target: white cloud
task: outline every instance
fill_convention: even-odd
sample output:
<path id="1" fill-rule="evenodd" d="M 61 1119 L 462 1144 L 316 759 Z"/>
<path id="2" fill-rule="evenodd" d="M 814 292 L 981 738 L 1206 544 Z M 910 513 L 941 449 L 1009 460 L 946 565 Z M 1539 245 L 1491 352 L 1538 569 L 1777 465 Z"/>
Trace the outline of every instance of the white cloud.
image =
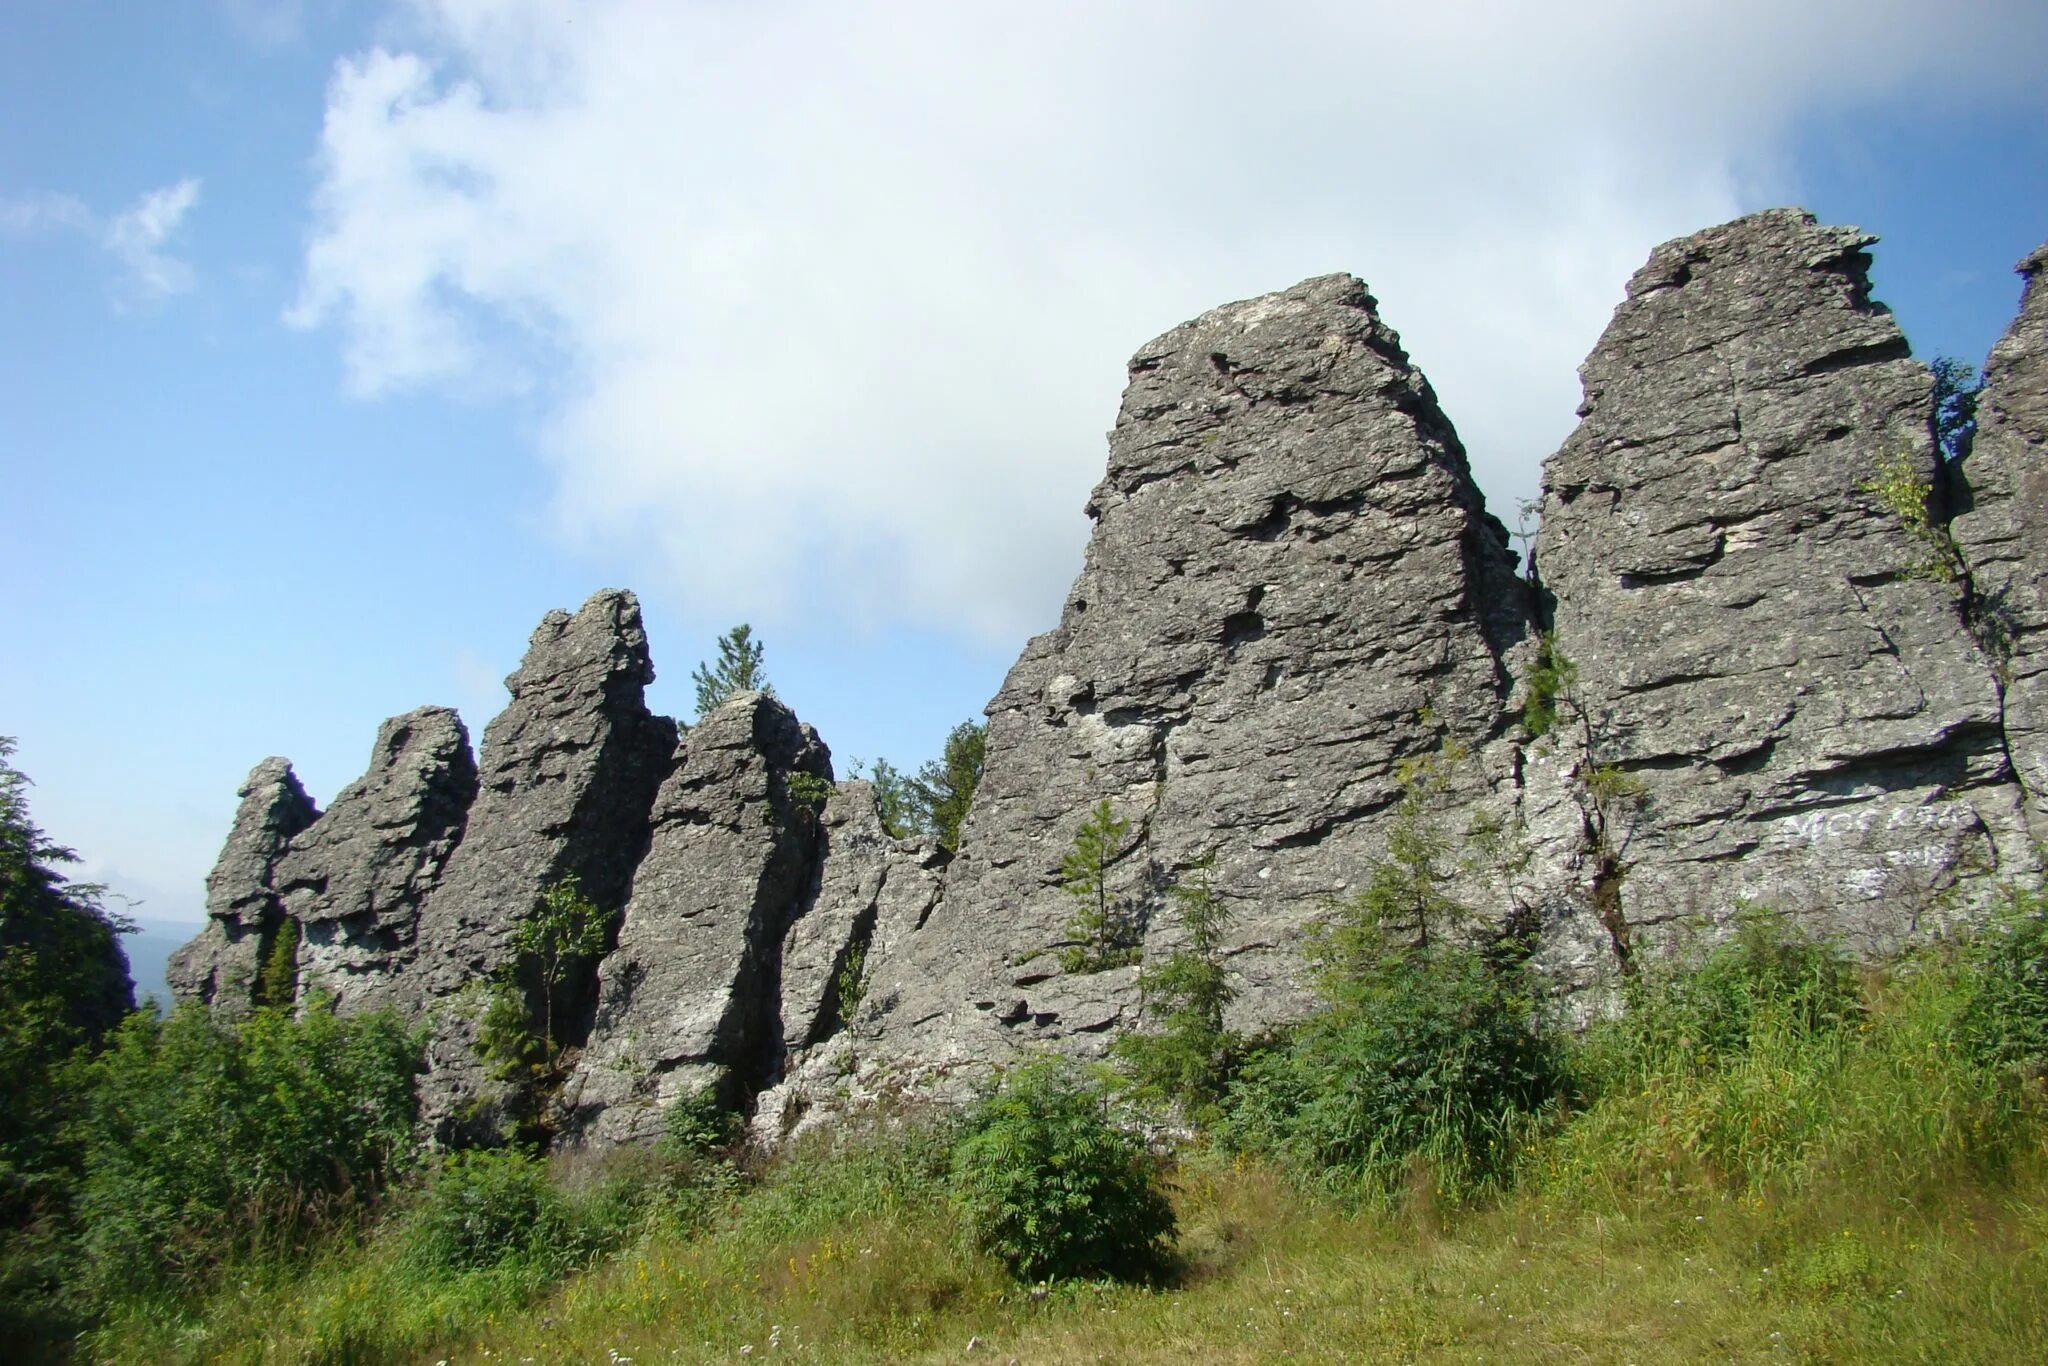
<path id="1" fill-rule="evenodd" d="M 0 200 L 0 230 L 15 236 L 35 236 L 58 232 L 79 234 L 97 243 L 122 267 L 125 286 L 144 299 L 157 299 L 189 290 L 195 281 L 190 265 L 164 250 L 200 196 L 200 180 L 188 178 L 144 194 L 126 209 L 104 221 L 82 201 L 71 195 L 40 191 Z"/>
<path id="2" fill-rule="evenodd" d="M 188 178 L 148 193 L 108 222 L 102 236 L 104 247 L 122 263 L 135 287 L 146 297 L 161 297 L 190 290 L 194 278 L 190 265 L 167 254 L 162 248 L 199 200 L 200 181 Z"/>
<path id="3" fill-rule="evenodd" d="M 2048 28 L 2037 4 L 1987 4 L 1971 24 L 1913 0 L 1693 4 L 1337 3 L 1251 9 L 1204 0 L 1113 5 L 591 3 L 567 9 L 538 0 L 415 0 L 387 31 L 405 38 L 338 63 L 329 89 L 315 225 L 293 322 L 339 327 L 354 388 L 539 384 L 553 406 L 547 440 L 564 534 L 632 552 L 720 619 L 814 612 L 960 626 L 1002 640 L 1044 625 L 1077 561 L 1082 493 L 1099 474 L 1125 357 L 1151 335 L 1209 306 L 1336 269 L 1364 274 L 1430 374 L 1504 512 L 1572 422 L 1578 363 L 1652 244 L 1762 203 L 1745 178 L 1770 165 L 1801 118 L 1875 99 L 1920 101 L 1967 69 L 1971 98 L 2028 97 Z"/>

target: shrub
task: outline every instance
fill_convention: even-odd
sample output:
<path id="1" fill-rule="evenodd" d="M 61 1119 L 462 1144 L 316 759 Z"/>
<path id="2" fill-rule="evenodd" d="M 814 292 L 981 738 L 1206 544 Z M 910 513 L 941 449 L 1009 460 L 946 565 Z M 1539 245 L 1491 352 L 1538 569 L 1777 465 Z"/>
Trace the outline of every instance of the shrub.
<path id="1" fill-rule="evenodd" d="M 301 1016 L 264 1009 L 239 1025 L 224 1024 L 190 1002 L 164 1021 L 138 1011 L 89 1070 L 79 1137 L 87 1168 L 79 1209 L 94 1280 L 109 1290 L 154 1288 L 186 1281 L 229 1253 L 263 1243 L 293 1244 L 332 1214 L 370 1199 L 406 1167 L 413 1154 L 414 1076 L 419 1069 L 421 1041 L 393 1015 L 381 1013 L 339 1018 L 325 999 L 313 1001 Z"/>
<path id="2" fill-rule="evenodd" d="M 1226 1147 L 1272 1154 L 1312 1183 L 1349 1196 L 1390 1196 L 1405 1184 L 1417 1158 L 1430 1162 L 1442 1190 L 1461 1193 L 1501 1181 L 1527 1122 L 1560 1093 L 1563 1073 L 1557 1041 L 1536 1023 L 1534 1005 L 1519 970 L 1470 947 L 1440 940 L 1425 950 L 1382 940 L 1380 952 L 1367 958 L 1354 927 L 1350 975 L 1334 1003 L 1302 1024 L 1285 1041 L 1250 1060 L 1231 1087 L 1218 1136 Z"/>
<path id="3" fill-rule="evenodd" d="M 1962 1040 L 1971 1057 L 1980 1064 L 2039 1075 L 2048 1072 L 2048 892 L 2009 890 L 2007 912 L 1978 931 L 1963 953 L 1963 967 L 1967 977 L 1968 1002 L 1960 1019 Z"/>
<path id="4" fill-rule="evenodd" d="M 1136 961 L 1140 954 L 1141 927 L 1120 898 L 1112 894 L 1109 887 L 1111 866 L 1126 852 L 1124 844 L 1131 822 L 1117 816 L 1106 798 L 1095 807 L 1076 834 L 1074 845 L 1062 860 L 1063 889 L 1075 900 L 1076 908 L 1063 930 L 1072 942 L 1060 953 L 1062 969 L 1072 973 L 1100 972 Z"/>
<path id="5" fill-rule="evenodd" d="M 1628 985 L 1624 1015 L 1591 1031 L 1582 1054 L 1586 1078 L 1596 1086 L 1617 1080 L 1627 1086 L 1643 1075 L 1710 1069 L 1743 1054 L 1761 1034 L 1783 1032 L 1795 1041 L 1831 1034 L 1859 1018 L 1862 1009 L 1856 972 L 1843 955 L 1832 946 L 1791 937 L 1776 914 L 1750 905 L 1739 912 L 1736 933 L 1695 964 L 1641 969 Z"/>
<path id="6" fill-rule="evenodd" d="M 1185 946 L 1143 971 L 1139 980 L 1146 1011 L 1159 1025 L 1155 1032 L 1128 1034 L 1118 1039 L 1113 1050 L 1144 1095 L 1178 1102 L 1192 1119 L 1208 1118 L 1223 1093 L 1236 1042 L 1224 1027 L 1224 1014 L 1233 994 L 1221 956 L 1223 933 L 1231 916 L 1228 907 L 1213 885 L 1213 857 L 1203 857 L 1171 891 L 1187 937 Z"/>
<path id="7" fill-rule="evenodd" d="M 577 1243 L 566 1203 L 550 1182 L 546 1163 L 515 1149 L 464 1151 L 443 1157 L 401 1225 L 401 1259 L 409 1269 L 424 1275 L 456 1274 L 520 1262 L 551 1271 L 565 1270 L 576 1261 Z"/>
<path id="8" fill-rule="evenodd" d="M 1138 1139 L 1110 1123 L 1105 1089 L 1068 1066 L 1046 1059 L 1010 1073 L 967 1113 L 950 1161 L 953 1198 L 977 1243 L 1021 1278 L 1141 1274 L 1161 1262 L 1176 1228 L 1173 1212 L 1161 1183 L 1160 1167 Z"/>
<path id="9" fill-rule="evenodd" d="M 1532 1170 L 1553 1193 L 1631 1198 L 1654 1189 L 1769 1190 L 1781 1198 L 1846 1190 L 1884 1193 L 1887 1200 L 1947 1199 L 1963 1184 L 2004 1180 L 2017 1156 L 2040 1149 L 2039 1107 L 1997 1058 L 1999 1043 L 2023 1035 L 2027 1006 L 2009 1010 L 1999 974 L 1983 965 L 2012 942 L 1986 930 L 1962 945 L 1934 945 L 1866 976 L 1829 946 L 1796 940 L 1771 918 L 1751 910 L 1736 935 L 1692 966 L 1660 966 L 1631 985 L 1628 1014 L 1588 1030 L 1576 1064 L 1587 1107 L 1546 1144 Z"/>

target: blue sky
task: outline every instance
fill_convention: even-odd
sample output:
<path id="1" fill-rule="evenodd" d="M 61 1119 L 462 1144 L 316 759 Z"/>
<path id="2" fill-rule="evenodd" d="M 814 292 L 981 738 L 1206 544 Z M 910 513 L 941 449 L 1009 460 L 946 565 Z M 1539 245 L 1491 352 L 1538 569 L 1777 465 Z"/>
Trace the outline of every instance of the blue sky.
<path id="1" fill-rule="evenodd" d="M 428 701 L 457 704 L 478 736 L 539 615 L 615 583 L 641 593 L 659 672 L 654 705 L 687 716 L 690 669 L 733 621 L 754 623 L 779 688 L 840 756 L 915 763 L 986 702 L 1028 635 L 1050 625 L 1078 561 L 1126 357 L 1149 337 L 1207 307 L 1336 269 L 1366 277 L 1461 428 L 1493 505 L 1507 518 L 1571 423 L 1576 371 L 1633 270 L 1659 240 L 1784 202 L 1880 233 L 1875 280 L 1921 354 L 1981 358 L 2013 311 L 2013 262 L 2048 235 L 2048 14 L 2038 3 L 1395 5 L 1052 4 L 629 3 L 17 0 L 0 10 L 0 546 L 7 572 L 0 733 L 17 735 L 38 821 L 149 917 L 194 919 L 243 774 L 266 754 L 288 755 L 321 801 L 359 773 L 379 719 Z"/>

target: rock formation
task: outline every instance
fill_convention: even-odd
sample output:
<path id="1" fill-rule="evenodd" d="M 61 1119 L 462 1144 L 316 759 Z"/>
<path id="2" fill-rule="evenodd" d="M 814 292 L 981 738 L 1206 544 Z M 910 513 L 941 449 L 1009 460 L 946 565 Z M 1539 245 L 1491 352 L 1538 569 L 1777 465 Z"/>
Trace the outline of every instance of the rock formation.
<path id="1" fill-rule="evenodd" d="M 2027 791 L 2033 838 L 2048 842 L 2048 559 L 2042 552 L 2048 541 L 2048 290 L 2041 283 L 2048 266 L 2048 244 L 2043 244 L 2018 265 L 2024 282 L 2019 317 L 1992 351 L 1985 367 L 1976 438 L 1962 472 L 1967 485 L 1965 506 L 1952 526 L 1968 570 L 1978 634 L 1997 663 L 2004 710 L 2004 737 L 2013 764 Z"/>
<path id="2" fill-rule="evenodd" d="M 467 731 L 453 710 L 428 706 L 382 723 L 365 776 L 342 790 L 325 812 L 294 838 L 275 865 L 271 881 L 286 915 L 299 926 L 297 965 L 301 986 L 328 991 L 343 1010 L 388 996 L 393 967 L 410 959 L 416 942 L 420 910 L 461 836 L 479 782 Z"/>
<path id="3" fill-rule="evenodd" d="M 285 759 L 271 756 L 255 766 L 239 791 L 240 803 L 230 835 L 207 881 L 208 924 L 198 937 L 172 955 L 166 969 L 167 984 L 175 999 L 197 999 L 231 1016 L 246 1013 L 254 1005 L 259 971 L 283 923 L 282 903 L 273 885 L 274 873 L 292 838 L 314 823 L 319 813 Z"/>
<path id="4" fill-rule="evenodd" d="M 1136 968 L 1070 974 L 1057 961 L 1076 902 L 1062 888 L 1061 862 L 1086 816 L 1103 800 L 1132 830 L 1114 865 L 1112 894 L 1151 940 L 1178 932 L 1158 915 L 1168 886 L 1201 856 L 1214 855 L 1218 889 L 1239 909 L 1231 951 L 1244 1019 L 1270 1023 L 1305 1004 L 1298 940 L 1305 923 L 1356 884 L 1382 846 L 1372 818 L 1398 797 L 1398 761 L 1431 750 L 1448 734 L 1479 747 L 1502 731 L 1511 684 L 1502 654 L 1522 635 L 1526 614 L 1503 527 L 1485 512 L 1454 430 L 1359 280 L 1335 275 L 1207 313 L 1139 350 L 1111 441 L 1108 473 L 1087 504 L 1096 530 L 1057 629 L 1031 642 L 989 708 L 988 759 L 940 905 L 908 947 L 921 970 L 881 1021 L 875 1065 L 922 1068 L 986 1061 L 1054 1041 L 1091 1053 L 1137 1022 Z"/>
<path id="5" fill-rule="evenodd" d="M 511 700 L 485 731 L 478 791 L 461 841 L 450 855 L 438 886 L 420 909 L 416 960 L 393 978 L 395 1004 L 424 1017 L 439 1003 L 422 1091 L 423 1111 L 441 1122 L 495 1093 L 476 1057 L 474 1024 L 481 1002 L 456 1005 L 453 999 L 511 963 L 513 930 L 537 909 L 546 890 L 570 877 L 600 910 L 613 914 L 623 905 L 636 867 L 647 846 L 648 813 L 676 749 L 676 726 L 646 709 L 643 691 L 654 675 L 637 600 L 628 592 L 597 593 L 576 613 L 550 612 L 535 630 L 519 669 L 505 681 Z M 581 1042 L 594 1004 L 588 992 L 573 987 L 555 1008 L 561 1042 Z"/>
<path id="6" fill-rule="evenodd" d="M 1063 859 L 1101 804 L 1121 823 L 1103 889 L 1131 946 L 1152 960 L 1181 942 L 1169 889 L 1202 861 L 1233 914 L 1227 947 L 1237 1028 L 1280 1024 L 1305 1009 L 1304 932 L 1384 860 L 1405 792 L 1429 791 L 1428 817 L 1463 854 L 1453 875 L 1473 934 L 1516 933 L 1564 995 L 1590 987 L 1757 902 L 1871 953 L 1975 910 L 1994 877 L 2037 875 L 2048 770 L 2048 475 L 2048 304 L 2032 286 L 2048 252 L 2029 257 L 2022 317 L 1992 358 L 1977 448 L 1959 472 L 1936 460 L 1928 375 L 1867 285 L 1867 236 L 1776 210 L 1658 247 L 1584 366 L 1583 423 L 1545 468 L 1538 588 L 1522 580 L 1450 423 L 1359 280 L 1333 275 L 1207 313 L 1139 350 L 1090 512 L 1095 531 L 1057 628 L 1031 641 L 990 706 L 986 769 L 956 853 L 889 835 L 866 783 L 835 787 L 824 742 L 776 700 L 742 693 L 683 736 L 642 702 L 652 669 L 633 597 L 612 591 L 543 620 L 474 767 L 458 720 L 432 707 L 386 723 L 367 774 L 319 817 L 281 760 L 258 767 L 211 885 L 212 925 L 177 961 L 177 992 L 247 1009 L 256 969 L 286 925 L 298 927 L 300 972 L 356 1007 L 389 1003 L 434 1026 L 423 1101 L 444 1134 L 487 1127 L 496 1090 L 475 1046 L 479 984 L 522 971 L 511 939 L 548 890 L 570 877 L 618 926 L 615 946 L 560 990 L 565 1077 L 551 1118 L 566 1137 L 603 1144 L 652 1137 L 676 1099 L 711 1086 L 768 1140 L 905 1089 L 943 1096 L 1027 1048 L 1094 1056 L 1141 1019 L 1137 968 L 1077 961 Z M 1934 520 L 1915 530 L 1899 490 L 1929 493 Z"/>
<path id="7" fill-rule="evenodd" d="M 1561 653 L 1576 667 L 1578 697 L 1554 737 L 1585 810 L 1585 891 L 1620 953 L 1650 924 L 1724 918 L 1742 898 L 1818 921 L 1815 927 L 1877 952 L 1944 909 L 1940 894 L 1969 872 L 1992 873 L 2026 857 L 2001 735 L 1995 673 L 1973 640 L 1953 588 L 1928 567 L 1933 553 L 1871 489 L 1889 465 L 1932 487 L 1931 382 L 1887 310 L 1869 299 L 1867 235 L 1775 210 L 1658 247 L 1583 368 L 1583 422 L 1548 465 L 1536 557 Z"/>
<path id="8" fill-rule="evenodd" d="M 688 733 L 654 804 L 648 848 L 635 873 L 616 950 L 602 964 L 595 1031 L 563 1098 L 582 1132 L 599 1141 L 659 1136 L 662 1107 L 709 1085 L 749 1096 L 780 1074 L 783 1043 L 780 999 L 783 938 L 807 904 L 818 873 L 818 813 L 790 783 L 799 774 L 815 780 L 815 804 L 822 805 L 831 775 L 829 753 L 812 730 L 775 699 L 749 691 L 728 700 Z"/>

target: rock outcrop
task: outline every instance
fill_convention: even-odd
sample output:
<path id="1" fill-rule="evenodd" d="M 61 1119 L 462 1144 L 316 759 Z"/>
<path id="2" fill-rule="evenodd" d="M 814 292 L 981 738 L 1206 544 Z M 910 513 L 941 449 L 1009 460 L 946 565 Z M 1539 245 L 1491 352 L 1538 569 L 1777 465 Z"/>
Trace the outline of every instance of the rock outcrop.
<path id="1" fill-rule="evenodd" d="M 274 885 L 274 873 L 294 837 L 314 823 L 319 813 L 285 759 L 271 756 L 255 766 L 242 786 L 233 829 L 207 881 L 208 924 L 198 937 L 172 955 L 166 969 L 167 983 L 175 999 L 197 999 L 230 1016 L 246 1013 L 255 1004 L 259 972 L 284 922 L 282 903 Z"/>
<path id="2" fill-rule="evenodd" d="M 551 1116 L 560 1134 L 598 1144 L 651 1138 L 675 1100 L 706 1088 L 753 1113 L 763 1141 L 907 1091 L 942 1097 L 1027 1049 L 1093 1057 L 1142 1021 L 1138 966 L 1182 942 L 1170 889 L 1201 865 L 1226 903 L 1233 1026 L 1266 1029 L 1306 1009 L 1305 932 L 1384 864 L 1399 823 L 1420 809 L 1461 856 L 1442 861 L 1473 935 L 1514 934 L 1571 999 L 1755 902 L 1872 954 L 1977 910 L 1996 877 L 2036 877 L 2048 779 L 2048 298 L 2034 287 L 2048 248 L 2028 258 L 2022 316 L 1992 357 L 1976 448 L 1959 473 L 1936 458 L 1929 377 L 1867 285 L 1866 235 L 1776 210 L 1658 247 L 1584 366 L 1583 423 L 1546 466 L 1537 586 L 1525 581 L 1471 479 L 1459 439 L 1362 282 L 1341 274 L 1208 312 L 1138 351 L 1090 512 L 1095 531 L 1057 628 L 1031 641 L 988 709 L 987 763 L 957 850 L 890 836 L 867 783 L 835 787 L 824 742 L 774 698 L 740 694 L 683 737 L 642 701 L 653 670 L 633 597 L 612 591 L 544 620 L 474 763 L 454 714 L 430 707 L 386 723 L 367 774 L 320 817 L 281 760 L 258 767 L 210 888 L 211 924 L 173 969 L 177 992 L 244 1010 L 275 936 L 294 927 L 300 972 L 356 1007 L 389 1003 L 434 1026 L 422 1102 L 443 1134 L 487 1132 L 498 1095 L 476 1051 L 480 984 L 533 976 L 512 941 L 549 889 L 569 878 L 618 925 L 615 944 L 552 997 L 565 1076 Z M 1064 857 L 1103 805 L 1119 827 L 1101 892 L 1137 963 L 1079 954 Z M 1904 517 L 1924 490 L 1933 521 Z"/>
<path id="3" fill-rule="evenodd" d="M 271 881 L 286 916 L 298 926 L 297 970 L 301 989 L 325 990 L 346 1011 L 390 996 L 393 971 L 414 953 L 420 911 L 460 839 L 478 788 L 478 775 L 466 728 L 450 708 L 427 707 L 390 719 L 380 726 L 365 776 L 343 789 L 319 818 L 294 837 L 275 864 Z"/>
<path id="4" fill-rule="evenodd" d="M 1512 683 L 1503 656 L 1523 635 L 1527 612 L 1504 529 L 1485 511 L 1455 432 L 1361 281 L 1340 274 L 1209 312 L 1139 350 L 1110 445 L 1109 471 L 1087 504 L 1096 529 L 1057 629 L 1031 642 L 989 708 L 988 760 L 939 906 L 908 946 L 918 966 L 880 1027 L 873 1065 L 928 1068 L 981 1063 L 1047 1043 L 1092 1053 L 1138 1021 L 1137 969 L 1067 973 L 1058 960 L 1076 902 L 1062 887 L 1061 860 L 1100 801 L 1131 826 L 1111 870 L 1111 896 L 1151 942 L 1178 932 L 1160 913 L 1169 886 L 1200 858 L 1214 856 L 1216 887 L 1238 910 L 1230 949 L 1240 1015 L 1258 1023 L 1287 1017 L 1305 1004 L 1298 936 L 1330 899 L 1355 888 L 1384 843 L 1374 818 L 1399 797 L 1398 764 L 1455 736 L 1477 751 L 1503 733 Z"/>
<path id="5" fill-rule="evenodd" d="M 1963 465 L 1965 505 L 1952 527 L 1970 575 L 1971 607 L 1982 642 L 1997 662 L 2004 709 L 2004 736 L 2013 765 L 2026 789 L 2033 838 L 2048 842 L 2048 558 L 2042 551 L 2048 544 L 2048 291 L 2041 279 L 2048 270 L 2048 244 L 2043 244 L 2017 266 L 2024 281 L 2019 316 L 1991 353 L 1985 368 L 1974 444 Z"/>
<path id="6" fill-rule="evenodd" d="M 436 1023 L 421 1088 L 423 1113 L 441 1123 L 498 1093 L 476 1056 L 475 1023 L 480 1004 L 431 1010 L 495 975 L 512 961 L 514 929 L 537 910 L 547 889 L 571 878 L 603 913 L 618 913 L 647 845 L 649 811 L 676 752 L 675 722 L 648 712 L 643 691 L 654 675 L 637 600 L 628 592 L 595 594 L 577 613 L 550 612 L 535 630 L 519 669 L 505 681 L 511 700 L 485 730 L 478 792 L 460 842 L 448 859 L 438 886 L 420 909 L 416 960 L 393 979 L 395 1004 Z M 554 1005 L 558 1043 L 581 1043 L 596 1005 L 586 984 L 573 983 Z"/>
<path id="7" fill-rule="evenodd" d="M 1752 216 L 1657 248 L 1584 367 L 1583 422 L 1548 465 L 1536 556 L 1558 646 L 1578 677 L 1553 741 L 1585 811 L 1585 891 L 1620 953 L 1656 923 L 1723 919 L 1743 898 L 1818 921 L 1813 927 L 1877 952 L 1939 915 L 1956 880 L 2025 860 L 1993 669 L 1972 639 L 1954 589 L 1926 567 L 1933 552 L 1871 488 L 1888 469 L 1931 487 L 1937 469 L 1930 428 L 1931 382 L 1887 310 L 1869 299 L 1867 236 L 1791 210 Z"/>
<path id="8" fill-rule="evenodd" d="M 784 1039 L 780 1009 L 783 938 L 810 903 L 818 872 L 819 819 L 831 776 L 829 753 L 813 731 L 775 699 L 751 691 L 728 700 L 688 733 L 654 804 L 647 852 L 635 871 L 616 950 L 602 963 L 595 1029 L 563 1099 L 577 1133 L 600 1142 L 659 1136 L 662 1110 L 679 1097 L 718 1085 L 737 1102 L 779 1077 Z M 812 779 L 808 801 L 800 778 Z"/>
<path id="9" fill-rule="evenodd" d="M 760 1141 L 771 1146 L 835 1110 L 872 1104 L 897 1080 L 882 1069 L 863 1067 L 906 996 L 930 991 L 931 981 L 911 948 L 939 902 L 949 855 L 932 839 L 897 839 L 885 829 L 871 784 L 851 781 L 839 784 L 824 810 L 819 883 L 809 909 L 791 928 L 783 943 L 781 1001 L 784 1049 L 781 1080 L 756 1099 L 753 1131 Z"/>

